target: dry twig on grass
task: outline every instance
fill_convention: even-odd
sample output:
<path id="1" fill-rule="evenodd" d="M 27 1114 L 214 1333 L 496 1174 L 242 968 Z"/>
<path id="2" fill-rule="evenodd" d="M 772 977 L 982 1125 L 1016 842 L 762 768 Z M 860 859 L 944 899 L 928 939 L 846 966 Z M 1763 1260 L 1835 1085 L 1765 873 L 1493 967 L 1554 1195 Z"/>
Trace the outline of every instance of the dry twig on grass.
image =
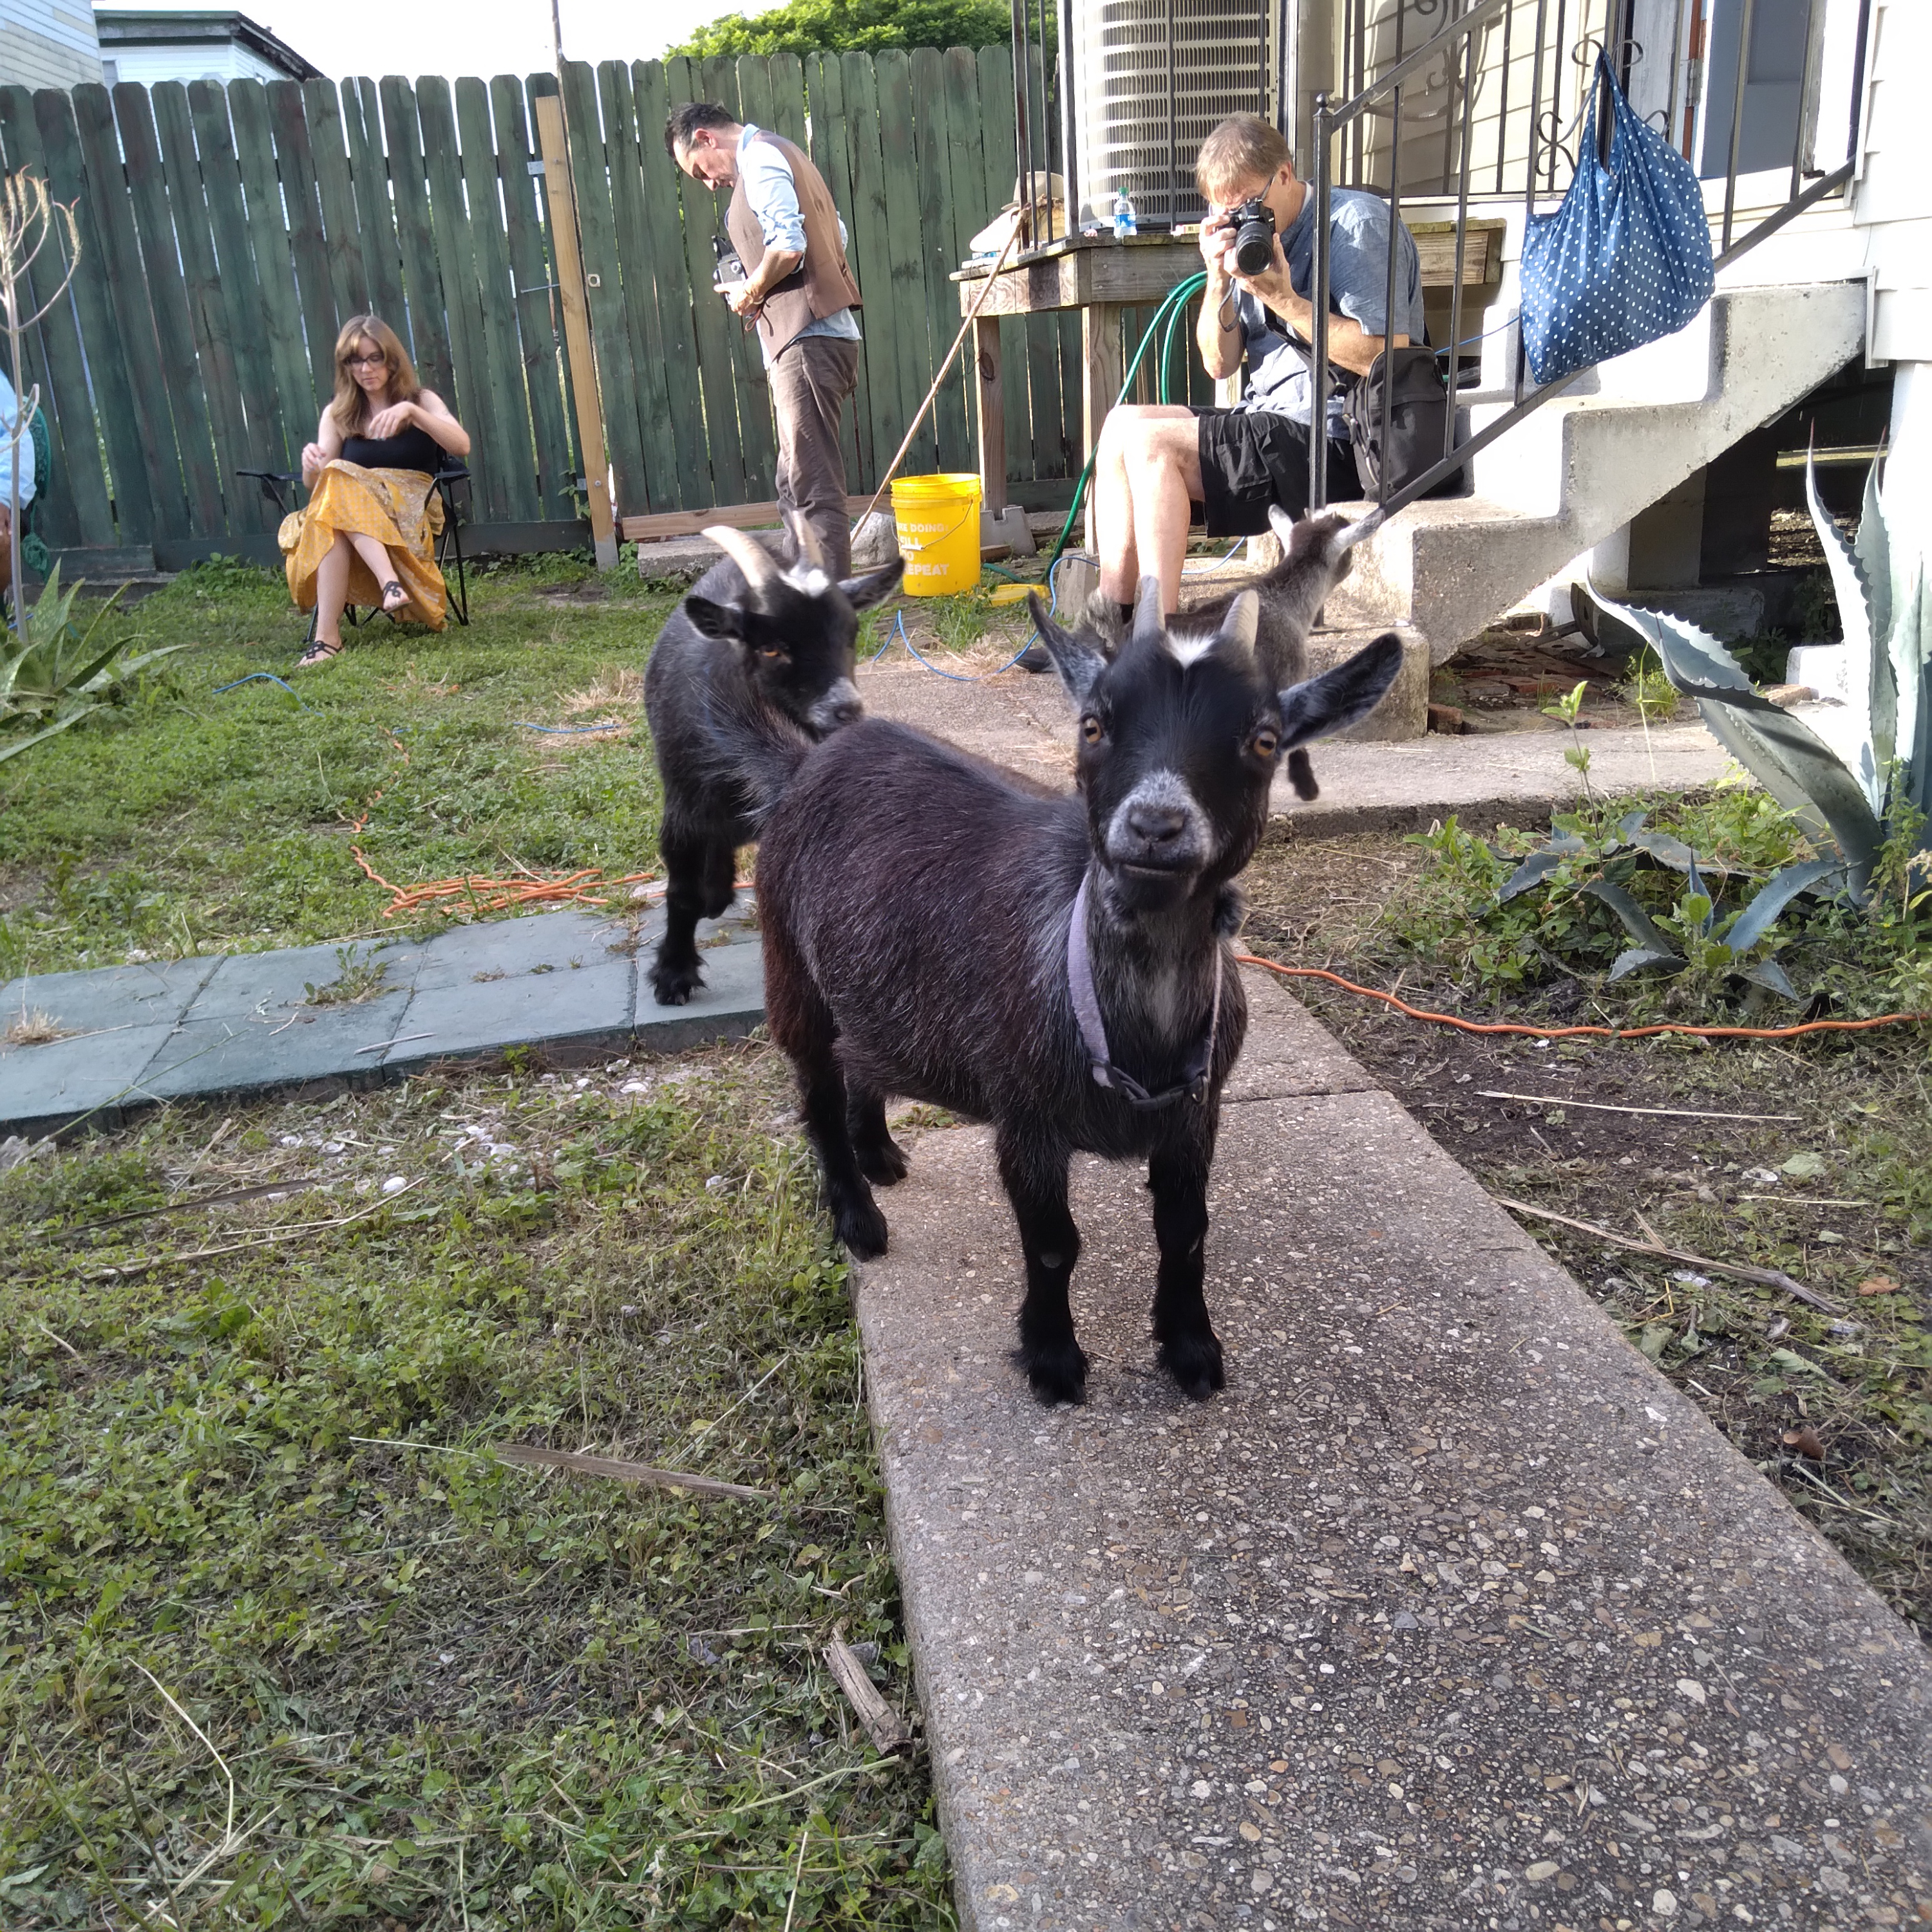
<path id="1" fill-rule="evenodd" d="M 848 1700 L 875 1748 L 884 1756 L 908 1756 L 914 1747 L 910 1730 L 882 1697 L 872 1682 L 862 1662 L 840 1634 L 836 1633 L 824 1654 L 826 1664 Z"/>
<path id="2" fill-rule="evenodd" d="M 516 1444 L 494 1444 L 493 1452 L 501 1460 L 525 1466 L 544 1468 L 684 1490 L 698 1496 L 769 1500 L 770 1492 L 696 1474 L 657 1468 L 637 1462 Z"/>
<path id="3" fill-rule="evenodd" d="M 1843 1312 L 1842 1306 L 1780 1270 L 1720 1262 L 1684 1251 L 1673 1250 L 1654 1241 L 1639 1240 L 1593 1224 L 1498 1194 L 1492 1197 L 1512 1210 L 1558 1223 L 1610 1244 L 1694 1268 L 1778 1288 L 1812 1307 L 1832 1315 Z"/>

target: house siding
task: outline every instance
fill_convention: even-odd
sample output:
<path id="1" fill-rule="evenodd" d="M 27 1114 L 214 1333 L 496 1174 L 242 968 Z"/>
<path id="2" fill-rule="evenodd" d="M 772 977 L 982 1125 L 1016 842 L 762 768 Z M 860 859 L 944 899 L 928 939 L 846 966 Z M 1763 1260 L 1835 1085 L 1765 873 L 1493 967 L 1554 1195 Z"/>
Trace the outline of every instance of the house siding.
<path id="1" fill-rule="evenodd" d="M 188 82 L 206 77 L 224 82 L 245 78 L 274 82 L 288 77 L 280 68 L 232 41 L 201 41 L 169 45 L 110 45 L 104 57 L 112 64 L 117 80 L 149 86 L 166 81 Z"/>
<path id="2" fill-rule="evenodd" d="M 88 7 L 56 4 L 51 0 L 0 0 L 0 82 L 34 88 L 65 88 L 101 80 L 100 55 L 92 10 Z"/>
<path id="3" fill-rule="evenodd" d="M 1932 140 L 1924 98 L 1924 77 L 1932 65 L 1932 10 L 1924 0 L 1876 0 L 1868 50 L 1858 182 L 1853 202 L 1853 222 L 1863 232 L 1873 292 L 1870 357 L 1874 361 L 1932 362 Z"/>

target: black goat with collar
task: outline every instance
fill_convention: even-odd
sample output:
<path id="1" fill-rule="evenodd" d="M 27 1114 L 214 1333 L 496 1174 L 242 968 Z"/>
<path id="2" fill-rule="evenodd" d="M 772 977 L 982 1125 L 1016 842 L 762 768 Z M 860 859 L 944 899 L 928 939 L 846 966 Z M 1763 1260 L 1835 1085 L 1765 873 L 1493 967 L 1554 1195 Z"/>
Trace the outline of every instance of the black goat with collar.
<path id="1" fill-rule="evenodd" d="M 1072 1152 L 1147 1160 L 1160 1258 L 1152 1320 L 1162 1364 L 1188 1394 L 1204 1397 L 1223 1383 L 1221 1354 L 1202 1297 L 1206 1184 L 1217 1130 L 1220 1094 L 1246 1033 L 1246 1001 L 1223 951 L 1241 916 L 1234 880 L 1260 842 L 1276 764 L 1297 746 L 1366 716 L 1395 677 L 1401 650 L 1389 635 L 1321 677 L 1280 690 L 1256 653 L 1257 599 L 1244 593 L 1209 638 L 1171 637 L 1161 624 L 1157 584 L 1147 580 L 1131 634 L 1110 663 L 1088 638 L 1062 631 L 1034 598 L 1033 617 L 1081 712 L 1078 796 L 1052 796 L 945 743 L 883 720 L 856 722 L 804 754 L 765 824 L 758 864 L 767 1011 L 772 1034 L 793 1060 L 836 1231 L 857 1258 L 883 1253 L 888 1230 L 872 1192 L 908 1171 L 885 1124 L 885 1097 L 900 1094 L 990 1123 L 1025 1256 L 1019 1359 L 1042 1400 L 1078 1400 L 1087 1372 L 1067 1303 L 1080 1238 L 1066 1204 Z M 1110 1064 L 1132 1084 L 1099 1081 L 1069 983 L 1070 922 L 1083 896 L 1090 980 Z"/>
<path id="2" fill-rule="evenodd" d="M 650 973 L 658 1004 L 682 1005 L 704 982 L 694 934 L 700 917 L 719 917 L 735 897 L 736 850 L 754 840 L 787 761 L 773 752 L 786 747 L 793 758 L 862 711 L 854 679 L 858 614 L 887 594 L 900 579 L 902 559 L 868 576 L 835 584 L 809 563 L 784 568 L 748 533 L 719 526 L 704 532 L 727 555 L 704 575 L 666 621 L 646 668 L 645 701 L 664 796 L 659 846 L 667 868 L 666 928 Z"/>

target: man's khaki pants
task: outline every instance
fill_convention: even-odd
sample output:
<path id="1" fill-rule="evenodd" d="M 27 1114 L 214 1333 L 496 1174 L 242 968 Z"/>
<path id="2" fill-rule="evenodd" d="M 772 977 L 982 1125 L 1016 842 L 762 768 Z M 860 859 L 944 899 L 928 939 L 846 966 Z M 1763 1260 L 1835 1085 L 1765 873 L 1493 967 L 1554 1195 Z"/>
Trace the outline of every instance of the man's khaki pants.
<path id="1" fill-rule="evenodd" d="M 781 352 L 769 372 L 778 441 L 776 492 L 784 521 L 805 559 L 815 559 L 835 580 L 850 575 L 850 540 L 843 456 L 839 440 L 841 412 L 855 388 L 860 344 L 851 340 L 809 336 L 796 339 Z"/>

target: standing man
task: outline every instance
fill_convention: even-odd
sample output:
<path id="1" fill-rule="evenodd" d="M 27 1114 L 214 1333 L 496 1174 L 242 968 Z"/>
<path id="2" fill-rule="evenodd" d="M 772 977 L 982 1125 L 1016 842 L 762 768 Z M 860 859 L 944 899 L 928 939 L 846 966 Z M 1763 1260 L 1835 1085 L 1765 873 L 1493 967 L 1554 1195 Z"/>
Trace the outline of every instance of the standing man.
<path id="1" fill-rule="evenodd" d="M 1267 532 L 1271 503 L 1298 515 L 1307 508 L 1312 374 L 1304 345 L 1312 338 L 1314 196 L 1295 176 L 1284 136 L 1259 116 L 1238 113 L 1212 130 L 1198 153 L 1196 182 L 1209 206 L 1199 238 L 1207 280 L 1196 338 L 1207 374 L 1218 381 L 1248 363 L 1247 393 L 1232 410 L 1130 404 L 1110 412 L 1099 440 L 1094 487 L 1101 596 L 1130 616 L 1141 575 L 1160 578 L 1166 612 L 1176 610 L 1192 504 L 1202 504 L 1209 537 L 1252 536 Z M 1412 236 L 1397 225 L 1394 317 L 1386 315 L 1390 205 L 1374 193 L 1338 188 L 1332 193 L 1329 227 L 1331 308 L 1328 326 L 1331 377 L 1325 437 L 1328 500 L 1352 500 L 1360 490 L 1342 414 L 1342 392 L 1388 347 L 1421 341 L 1425 334 L 1419 260 Z M 1272 265 L 1252 278 L 1233 272 L 1232 211 L 1250 200 L 1264 200 L 1274 217 L 1276 236 Z"/>
<path id="2" fill-rule="evenodd" d="M 734 314 L 756 324 L 770 378 L 778 440 L 776 488 L 782 515 L 801 554 L 838 580 L 850 574 L 850 536 L 839 432 L 841 413 L 856 384 L 860 333 L 856 314 L 861 298 L 845 259 L 846 232 L 822 177 L 803 152 L 781 136 L 737 121 L 717 104 L 692 102 L 675 108 L 665 127 L 666 147 L 676 166 L 712 190 L 730 189 L 726 226 L 747 277 L 720 287 Z"/>

